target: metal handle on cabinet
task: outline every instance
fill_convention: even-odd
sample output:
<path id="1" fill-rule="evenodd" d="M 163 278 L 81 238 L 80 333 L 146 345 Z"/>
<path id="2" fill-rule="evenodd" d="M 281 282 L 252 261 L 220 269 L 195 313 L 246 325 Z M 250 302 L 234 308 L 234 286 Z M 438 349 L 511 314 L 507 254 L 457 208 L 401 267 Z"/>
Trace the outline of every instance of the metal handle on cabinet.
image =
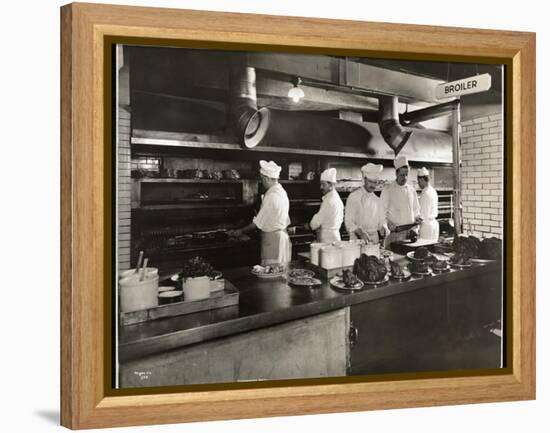
<path id="1" fill-rule="evenodd" d="M 357 328 L 353 326 L 353 323 L 350 323 L 349 336 L 349 338 L 350 346 L 354 346 L 357 342 L 358 340 L 359 332 Z"/>

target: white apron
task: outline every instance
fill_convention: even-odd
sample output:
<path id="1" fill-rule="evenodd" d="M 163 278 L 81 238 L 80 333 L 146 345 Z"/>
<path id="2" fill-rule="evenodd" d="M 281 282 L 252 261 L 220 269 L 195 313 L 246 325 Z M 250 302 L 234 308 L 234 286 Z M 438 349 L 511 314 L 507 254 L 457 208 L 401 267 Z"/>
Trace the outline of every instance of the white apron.
<path id="1" fill-rule="evenodd" d="M 317 241 L 323 243 L 328 243 L 337 242 L 341 240 L 341 238 L 339 230 L 325 229 L 321 229 L 317 231 Z"/>
<path id="2" fill-rule="evenodd" d="M 280 264 L 287 265 L 291 260 L 291 244 L 289 236 L 286 230 L 277 230 L 272 232 L 261 232 L 261 265 L 263 266 L 275 264 Z"/>
<path id="3" fill-rule="evenodd" d="M 429 220 L 424 220 L 420 227 L 419 234 L 419 238 L 427 240 L 437 241 L 439 238 L 439 224 L 437 220 L 433 219 Z"/>

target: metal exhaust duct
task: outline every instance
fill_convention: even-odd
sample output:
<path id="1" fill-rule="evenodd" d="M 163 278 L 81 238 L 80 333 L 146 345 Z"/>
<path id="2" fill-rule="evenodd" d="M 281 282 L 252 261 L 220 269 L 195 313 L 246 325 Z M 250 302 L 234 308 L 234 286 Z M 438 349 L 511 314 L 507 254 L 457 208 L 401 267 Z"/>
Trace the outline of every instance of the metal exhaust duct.
<path id="1" fill-rule="evenodd" d="M 382 136 L 384 140 L 393 150 L 396 156 L 407 142 L 414 131 L 410 128 L 403 127 L 399 121 L 398 106 L 398 100 L 397 96 L 379 96 L 379 112 L 380 116 L 378 124 Z"/>
<path id="2" fill-rule="evenodd" d="M 236 61 L 231 65 L 230 78 L 229 95 L 230 99 L 229 104 L 229 109 L 230 123 L 237 134 L 242 145 L 251 148 L 256 146 L 262 140 L 265 135 L 269 121 L 270 115 L 269 110 L 265 109 L 258 110 L 257 106 L 256 85 L 256 73 L 254 67 L 249 67 L 241 61 Z"/>

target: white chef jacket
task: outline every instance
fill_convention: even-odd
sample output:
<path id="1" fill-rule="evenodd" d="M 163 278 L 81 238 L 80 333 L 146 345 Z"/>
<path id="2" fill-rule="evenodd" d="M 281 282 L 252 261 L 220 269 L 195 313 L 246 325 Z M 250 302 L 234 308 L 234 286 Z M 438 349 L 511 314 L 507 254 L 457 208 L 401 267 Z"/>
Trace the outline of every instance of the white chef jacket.
<path id="1" fill-rule="evenodd" d="M 262 200 L 261 208 L 257 215 L 253 219 L 253 223 L 261 230 L 265 232 L 271 232 L 279 230 L 285 230 L 290 223 L 289 212 L 289 200 L 286 192 L 282 186 L 278 183 L 276 183 L 267 190 Z"/>
<path id="2" fill-rule="evenodd" d="M 425 220 L 431 220 L 435 219 L 438 215 L 438 195 L 435 189 L 431 185 L 427 185 L 422 191 L 420 195 L 419 201 L 420 207 L 420 213 L 421 217 Z"/>
<path id="3" fill-rule="evenodd" d="M 281 185 L 278 183 L 268 189 L 262 199 L 262 204 L 259 213 L 254 217 L 253 222 L 261 231 L 261 264 L 264 266 L 274 264 L 286 265 L 291 260 L 292 252 L 291 242 L 286 229 L 290 223 L 289 212 L 289 200 L 286 192 Z"/>
<path id="4" fill-rule="evenodd" d="M 408 183 L 402 186 L 399 185 L 394 181 L 383 189 L 380 198 L 383 204 L 386 219 L 397 225 L 404 225 L 414 223 L 416 217 L 420 216 L 420 206 L 417 194 L 414 188 Z"/>
<path id="5" fill-rule="evenodd" d="M 422 191 L 419 198 L 420 208 L 420 213 L 423 219 L 420 229 L 419 236 L 423 239 L 427 239 L 437 241 L 439 237 L 439 224 L 436 219 L 438 215 L 438 195 L 436 191 L 429 183 Z"/>
<path id="6" fill-rule="evenodd" d="M 327 232 L 327 235 L 332 234 L 334 236 L 339 238 L 339 231 L 344 218 L 344 205 L 337 191 L 333 189 L 322 197 L 322 203 L 320 209 L 313 217 L 310 223 L 311 230 L 316 230 L 320 228 L 322 232 Z"/>
<path id="7" fill-rule="evenodd" d="M 385 226 L 385 217 L 383 203 L 374 193 L 367 192 L 364 187 L 360 187 L 351 193 L 347 200 L 345 210 L 345 225 L 351 239 L 356 239 L 355 231 L 358 227 L 370 235 L 376 233 Z"/>

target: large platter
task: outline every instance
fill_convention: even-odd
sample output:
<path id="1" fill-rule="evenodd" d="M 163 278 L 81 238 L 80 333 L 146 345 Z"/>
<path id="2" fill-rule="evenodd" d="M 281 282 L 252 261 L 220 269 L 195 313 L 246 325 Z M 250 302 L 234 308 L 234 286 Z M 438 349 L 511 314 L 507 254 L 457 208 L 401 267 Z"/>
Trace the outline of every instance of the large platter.
<path id="1" fill-rule="evenodd" d="M 363 283 L 371 287 L 375 287 L 380 286 L 386 284 L 389 280 L 389 276 L 387 273 L 382 280 L 374 282 L 373 282 L 366 281 Z"/>
<path id="2" fill-rule="evenodd" d="M 289 276 L 291 278 L 302 278 L 307 277 L 312 278 L 315 276 L 315 272 L 310 270 L 304 269 L 296 268 L 291 270 L 290 269 Z"/>
<path id="3" fill-rule="evenodd" d="M 338 275 L 336 275 L 329 281 L 331 285 L 332 286 L 340 290 L 348 291 L 352 291 L 361 290 L 364 286 L 363 282 L 360 281 L 352 287 L 347 287 L 344 282 L 342 276 Z"/>
<path id="4" fill-rule="evenodd" d="M 291 277 L 288 281 L 290 285 L 301 286 L 305 286 L 309 287 L 321 285 L 322 281 L 316 278 L 310 277 Z"/>
<path id="5" fill-rule="evenodd" d="M 285 272 L 284 271 L 275 273 L 271 273 L 257 272 L 251 271 L 252 275 L 253 275 L 260 279 L 275 279 L 280 277 L 284 275 Z"/>
<path id="6" fill-rule="evenodd" d="M 408 270 L 403 270 L 403 275 L 399 276 L 394 276 L 390 271 L 389 276 L 390 278 L 399 281 L 405 281 L 411 278 L 412 275 L 411 272 L 407 271 Z"/>
<path id="7" fill-rule="evenodd" d="M 432 253 L 428 253 L 428 255 L 424 258 L 421 259 L 419 258 L 414 257 L 415 251 L 411 251 L 406 254 L 406 256 L 407 258 L 412 261 L 422 262 L 432 257 Z"/>

